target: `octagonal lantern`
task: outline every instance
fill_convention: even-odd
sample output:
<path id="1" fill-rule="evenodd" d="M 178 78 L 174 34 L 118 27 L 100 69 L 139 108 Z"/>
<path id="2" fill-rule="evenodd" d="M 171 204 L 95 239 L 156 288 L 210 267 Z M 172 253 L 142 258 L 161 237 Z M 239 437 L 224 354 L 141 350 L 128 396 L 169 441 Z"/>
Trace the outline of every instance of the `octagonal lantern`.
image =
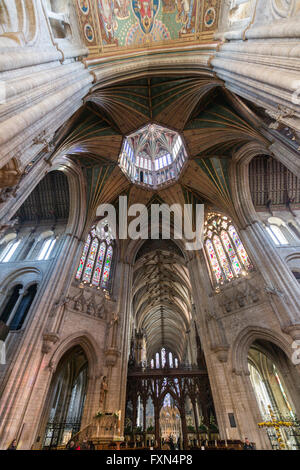
<path id="1" fill-rule="evenodd" d="M 149 124 L 124 138 L 121 153 L 119 159 L 119 166 L 126 175 L 134 184 L 155 189 L 173 182 L 177 181 L 178 178 L 188 157 L 183 140 L 178 132 L 156 124 Z"/>

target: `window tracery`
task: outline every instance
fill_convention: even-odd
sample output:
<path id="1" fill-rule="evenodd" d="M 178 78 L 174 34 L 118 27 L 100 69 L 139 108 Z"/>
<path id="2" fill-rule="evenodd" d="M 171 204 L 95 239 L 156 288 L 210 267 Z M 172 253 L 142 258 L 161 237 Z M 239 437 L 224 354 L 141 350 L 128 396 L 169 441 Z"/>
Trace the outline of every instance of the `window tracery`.
<path id="1" fill-rule="evenodd" d="M 158 369 L 166 367 L 171 368 L 178 368 L 179 364 L 178 359 L 172 352 L 164 347 L 157 352 L 155 354 L 151 360 L 150 362 L 150 366 L 153 370 L 154 368 Z"/>
<path id="2" fill-rule="evenodd" d="M 52 236 L 51 236 L 47 238 L 46 238 L 43 243 L 37 259 L 38 260 L 48 260 L 54 247 L 57 239 Z"/>
<path id="3" fill-rule="evenodd" d="M 5 300 L 0 310 L 0 320 L 4 323 L 9 327 L 10 331 L 14 331 L 19 330 L 22 328 L 34 299 L 37 292 L 38 284 L 34 283 L 25 288 L 24 288 L 23 284 L 19 283 L 11 287 Z"/>
<path id="4" fill-rule="evenodd" d="M 92 228 L 87 237 L 82 253 L 76 275 L 76 279 L 84 284 L 88 284 L 92 287 L 108 289 L 110 285 L 111 275 L 111 271 L 114 253 L 112 232 L 106 220 L 104 220 Z"/>
<path id="5" fill-rule="evenodd" d="M 272 224 L 272 225 L 266 227 L 266 229 L 269 235 L 273 241 L 276 246 L 284 245 L 288 245 L 289 243 L 282 231 L 280 227 L 276 225 Z"/>
<path id="6" fill-rule="evenodd" d="M 216 213 L 209 214 L 205 223 L 204 238 L 205 253 L 208 259 L 211 274 L 214 284 L 218 285 L 223 284 L 241 276 L 247 274 L 247 272 L 253 270 L 253 266 L 244 246 L 234 226 L 229 218 Z"/>
<path id="7" fill-rule="evenodd" d="M 7 245 L 3 250 L 0 256 L 0 262 L 4 263 L 7 262 L 11 261 L 17 249 L 20 244 L 21 239 L 17 240 L 15 239 L 11 241 L 7 244 Z"/>

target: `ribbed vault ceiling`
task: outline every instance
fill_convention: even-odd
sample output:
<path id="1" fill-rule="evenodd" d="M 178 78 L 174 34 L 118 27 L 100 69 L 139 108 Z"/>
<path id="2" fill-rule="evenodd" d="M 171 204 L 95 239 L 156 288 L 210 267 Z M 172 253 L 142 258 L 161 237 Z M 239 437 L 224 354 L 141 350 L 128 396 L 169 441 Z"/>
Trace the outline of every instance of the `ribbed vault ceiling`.
<path id="1" fill-rule="evenodd" d="M 132 290 L 133 303 L 132 304 L 136 328 L 139 330 L 143 329 L 146 334 L 148 359 L 162 347 L 166 347 L 175 353 L 179 358 L 183 358 L 186 345 L 186 334 L 189 329 L 191 318 L 191 291 L 188 273 L 184 258 L 178 254 L 175 250 L 169 251 L 162 242 L 163 249 L 157 248 L 138 257 L 134 267 L 134 278 Z"/>
<path id="2" fill-rule="evenodd" d="M 264 145 L 267 141 L 253 126 L 253 113 L 248 116 L 246 107 L 234 96 L 224 90 L 223 83 L 209 71 L 193 76 L 153 76 L 132 80 L 113 82 L 109 84 L 97 84 L 87 97 L 84 105 L 59 132 L 57 151 L 70 155 L 80 162 L 86 174 L 87 184 L 87 197 L 90 216 L 94 215 L 98 205 L 104 202 L 115 202 L 120 194 L 128 193 L 131 204 L 138 202 L 148 204 L 155 195 L 168 204 L 179 201 L 183 203 L 194 197 L 201 199 L 225 211 L 234 219 L 236 218 L 232 204 L 228 170 L 232 153 L 241 146 L 252 141 Z M 153 192 L 142 188 L 138 190 L 126 177 L 117 165 L 123 139 L 128 134 L 152 122 L 173 129 L 180 133 L 185 142 L 189 158 L 174 189 L 167 185 Z"/>
<path id="3" fill-rule="evenodd" d="M 194 204 L 204 202 L 223 211 L 238 223 L 232 201 L 229 173 L 232 156 L 241 146 L 252 142 L 258 148 L 268 147 L 269 143 L 259 130 L 262 122 L 239 98 L 225 90 L 223 83 L 208 70 L 189 77 L 184 76 L 184 71 L 168 76 L 150 76 L 145 70 L 145 77 L 125 81 L 111 78 L 111 84 L 97 84 L 87 97 L 83 106 L 58 133 L 56 151 L 70 156 L 80 163 L 86 177 L 87 217 L 87 227 L 93 223 L 98 205 L 102 203 L 112 203 L 116 205 L 120 194 L 128 196 L 128 205 L 140 203 L 148 206 L 152 203 L 183 204 Z M 178 252 L 159 245 L 140 252 L 134 268 L 133 299 L 133 310 L 136 328 L 146 330 L 148 358 L 162 346 L 166 346 L 182 359 L 186 344 L 186 333 L 189 329 L 191 306 L 189 281 L 184 259 Z M 118 159 L 124 137 L 150 123 L 165 126 L 180 133 L 185 143 L 189 157 L 177 182 L 154 190 L 136 186 L 129 181 L 118 166 Z M 125 241 L 121 247 L 121 257 L 126 258 L 127 245 Z"/>

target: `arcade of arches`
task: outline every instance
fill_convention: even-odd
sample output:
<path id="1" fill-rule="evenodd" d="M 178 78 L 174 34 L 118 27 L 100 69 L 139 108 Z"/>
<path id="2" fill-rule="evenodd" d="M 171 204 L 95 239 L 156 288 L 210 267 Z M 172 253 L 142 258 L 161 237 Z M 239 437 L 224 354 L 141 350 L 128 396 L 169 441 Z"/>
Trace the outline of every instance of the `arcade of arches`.
<path id="1" fill-rule="evenodd" d="M 135 1 L 76 0 L 63 2 L 52 0 L 2 0 L 0 7 L 0 435 L 0 448 L 5 450 L 15 438 L 19 449 L 63 449 L 71 439 L 82 444 L 89 440 L 98 449 L 115 448 L 241 448 L 246 437 L 259 449 L 300 449 L 300 354 L 300 179 L 299 38 L 300 1 L 250 0 L 144 1 L 141 9 Z M 193 248 L 186 230 L 180 239 L 177 231 L 186 205 L 191 229 L 203 239 L 202 246 Z M 158 207 L 162 214 L 150 228 L 152 207 Z M 204 207 L 203 227 L 197 225 L 197 207 Z M 119 217 L 126 197 L 129 210 L 125 221 Z M 166 236 L 162 222 L 167 212 L 171 236 Z M 136 228 L 137 236 L 124 236 L 124 232 Z M 114 208 L 117 224 L 109 214 Z M 260 425 L 273 420 L 272 427 Z"/>

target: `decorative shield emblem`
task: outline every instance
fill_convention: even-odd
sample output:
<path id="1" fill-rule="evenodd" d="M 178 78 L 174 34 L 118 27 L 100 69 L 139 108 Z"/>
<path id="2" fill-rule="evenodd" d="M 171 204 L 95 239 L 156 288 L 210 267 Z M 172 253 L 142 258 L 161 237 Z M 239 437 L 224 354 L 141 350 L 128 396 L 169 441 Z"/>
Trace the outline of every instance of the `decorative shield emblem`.
<path id="1" fill-rule="evenodd" d="M 132 0 L 132 7 L 135 14 L 139 21 L 140 26 L 142 30 L 145 34 L 149 34 L 152 30 L 156 15 L 158 11 L 159 7 L 159 0 Z"/>

